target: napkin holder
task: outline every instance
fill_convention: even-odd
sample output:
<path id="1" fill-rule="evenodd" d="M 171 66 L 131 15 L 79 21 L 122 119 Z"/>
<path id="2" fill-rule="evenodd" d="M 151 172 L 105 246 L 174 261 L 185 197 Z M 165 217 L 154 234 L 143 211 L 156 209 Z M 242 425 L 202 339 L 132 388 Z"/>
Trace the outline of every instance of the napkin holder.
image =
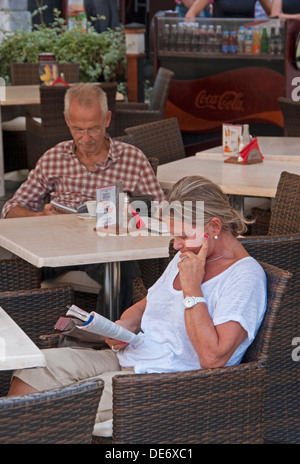
<path id="1" fill-rule="evenodd" d="M 232 156 L 224 160 L 224 163 L 240 164 L 245 165 L 255 164 L 263 162 L 263 156 L 260 150 L 258 145 L 257 138 L 255 138 L 239 152 L 239 156 Z"/>

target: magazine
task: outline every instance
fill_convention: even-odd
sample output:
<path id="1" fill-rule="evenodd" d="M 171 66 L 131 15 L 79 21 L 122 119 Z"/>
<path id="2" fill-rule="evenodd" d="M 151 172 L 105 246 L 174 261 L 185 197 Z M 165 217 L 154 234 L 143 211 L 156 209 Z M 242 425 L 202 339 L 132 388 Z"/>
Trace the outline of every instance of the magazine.
<path id="1" fill-rule="evenodd" d="M 53 200 L 50 203 L 52 207 L 52 209 L 58 213 L 70 214 L 75 213 L 86 213 L 88 212 L 87 207 L 84 203 L 80 205 L 79 205 L 77 209 L 72 208 L 60 203 Z"/>
<path id="2" fill-rule="evenodd" d="M 94 333 L 126 343 L 129 343 L 137 346 L 142 343 L 143 343 L 143 339 L 138 335 L 130 331 L 95 312 L 88 313 L 75 305 L 71 305 L 66 314 L 68 316 L 72 316 L 84 321 L 84 325 L 77 325 L 78 329 L 85 330 L 89 332 Z"/>

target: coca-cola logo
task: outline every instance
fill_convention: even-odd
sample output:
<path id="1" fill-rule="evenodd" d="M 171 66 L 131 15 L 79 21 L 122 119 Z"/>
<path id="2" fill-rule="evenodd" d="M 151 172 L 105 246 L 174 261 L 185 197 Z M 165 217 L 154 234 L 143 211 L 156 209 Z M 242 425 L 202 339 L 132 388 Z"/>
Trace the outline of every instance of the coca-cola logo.
<path id="1" fill-rule="evenodd" d="M 221 94 L 215 94 L 209 93 L 204 89 L 197 94 L 195 101 L 195 106 L 200 109 L 206 108 L 215 109 L 221 111 L 236 111 L 240 112 L 244 111 L 244 104 L 243 100 L 244 94 L 243 92 L 230 91 L 226 91 Z"/>

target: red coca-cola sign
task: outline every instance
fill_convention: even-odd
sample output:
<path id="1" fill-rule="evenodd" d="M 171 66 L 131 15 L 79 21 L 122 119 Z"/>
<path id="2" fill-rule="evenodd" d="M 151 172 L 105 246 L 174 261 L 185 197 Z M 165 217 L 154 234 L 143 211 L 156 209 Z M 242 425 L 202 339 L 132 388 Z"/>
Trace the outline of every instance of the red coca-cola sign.
<path id="1" fill-rule="evenodd" d="M 272 124 L 283 127 L 282 115 L 277 104 L 277 98 L 284 94 L 284 77 L 277 72 L 263 67 L 248 67 L 218 74 L 207 78 L 190 81 L 173 81 L 166 109 L 166 117 L 177 117 L 182 131 L 202 133 L 220 130 L 224 122 L 237 123 Z"/>

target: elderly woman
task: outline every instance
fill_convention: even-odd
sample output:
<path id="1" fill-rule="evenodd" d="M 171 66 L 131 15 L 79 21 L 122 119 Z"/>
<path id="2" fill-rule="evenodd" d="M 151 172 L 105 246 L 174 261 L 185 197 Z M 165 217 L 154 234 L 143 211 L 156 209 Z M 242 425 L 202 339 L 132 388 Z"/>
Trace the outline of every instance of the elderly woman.
<path id="1" fill-rule="evenodd" d="M 262 321 L 266 306 L 266 277 L 262 268 L 246 251 L 236 237 L 247 230 L 245 219 L 231 207 L 228 198 L 217 185 L 202 177 L 194 176 L 181 179 L 173 188 L 162 205 L 162 215 L 174 237 L 174 247 L 178 252 L 162 275 L 149 291 L 147 297 L 127 309 L 117 323 L 134 332 L 141 330 L 142 344 L 138 346 L 131 346 L 116 340 L 105 339 L 111 349 L 98 351 L 64 348 L 44 350 L 48 367 L 15 371 L 9 394 L 19 394 L 59 387 L 85 378 L 97 376 L 106 380 L 106 387 L 99 409 L 97 421 L 108 421 L 111 416 L 111 394 L 109 387 L 112 378 L 116 373 L 144 373 L 180 371 L 203 368 L 211 368 L 239 363 L 244 353 L 253 340 Z"/>

